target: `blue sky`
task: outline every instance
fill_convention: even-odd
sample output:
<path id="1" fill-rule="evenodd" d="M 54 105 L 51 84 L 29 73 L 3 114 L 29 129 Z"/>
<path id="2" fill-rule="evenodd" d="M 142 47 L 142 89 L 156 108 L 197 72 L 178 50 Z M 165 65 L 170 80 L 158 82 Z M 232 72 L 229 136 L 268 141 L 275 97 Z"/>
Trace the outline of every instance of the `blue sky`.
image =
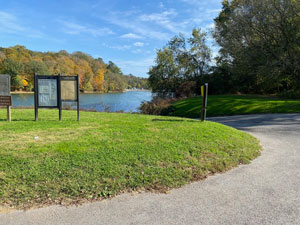
<path id="1" fill-rule="evenodd" d="M 110 60 L 117 64 L 125 74 L 131 73 L 138 76 L 147 77 L 147 73 L 155 58 L 156 50 L 162 48 L 168 41 L 172 37 L 180 32 L 188 37 L 195 26 L 208 30 L 213 27 L 213 20 L 218 14 L 221 8 L 221 0 L 167 0 L 163 1 L 155 0 L 148 1 L 128 0 L 53 0 L 49 1 L 39 0 L 0 0 L 0 47 L 7 47 L 17 45 L 25 45 L 29 50 L 44 51 L 53 51 L 66 50 L 71 53 L 75 51 L 81 51 L 89 54 L 94 57 L 101 57 L 106 63 Z M 213 51 L 217 52 L 217 47 L 210 41 Z"/>

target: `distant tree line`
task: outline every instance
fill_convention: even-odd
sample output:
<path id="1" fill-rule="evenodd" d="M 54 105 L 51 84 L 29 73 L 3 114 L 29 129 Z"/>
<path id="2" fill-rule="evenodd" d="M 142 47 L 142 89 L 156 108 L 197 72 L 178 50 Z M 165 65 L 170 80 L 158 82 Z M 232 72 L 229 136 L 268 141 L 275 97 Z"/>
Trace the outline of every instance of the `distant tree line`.
<path id="1" fill-rule="evenodd" d="M 11 75 L 12 85 L 13 88 L 19 90 L 33 90 L 33 74 L 50 75 L 60 74 L 65 75 L 79 75 L 80 79 L 80 89 L 84 91 L 111 92 L 121 92 L 128 88 L 148 88 L 148 84 L 147 79 L 136 77 L 132 75 L 124 75 L 119 67 L 110 60 L 107 65 L 101 58 L 95 59 L 89 55 L 81 52 L 75 52 L 71 54 L 63 50 L 56 53 L 54 52 L 46 52 L 46 53 L 28 50 L 23 46 L 17 46 L 6 48 L 0 48 L 0 73 Z"/>
<path id="2" fill-rule="evenodd" d="M 178 96 L 185 95 L 199 94 L 200 83 L 210 82 L 209 88 L 210 92 L 215 94 L 234 93 L 273 94 L 281 94 L 289 97 L 300 96 L 300 0 L 222 0 L 223 7 L 215 21 L 215 27 L 212 31 L 213 37 L 220 48 L 219 55 L 212 61 L 211 52 L 207 45 L 207 34 L 198 29 L 194 29 L 191 37 L 187 39 L 181 34 L 171 39 L 166 46 L 157 51 L 156 62 L 149 72 L 149 83 L 154 92 L 162 94 L 172 92 Z"/>

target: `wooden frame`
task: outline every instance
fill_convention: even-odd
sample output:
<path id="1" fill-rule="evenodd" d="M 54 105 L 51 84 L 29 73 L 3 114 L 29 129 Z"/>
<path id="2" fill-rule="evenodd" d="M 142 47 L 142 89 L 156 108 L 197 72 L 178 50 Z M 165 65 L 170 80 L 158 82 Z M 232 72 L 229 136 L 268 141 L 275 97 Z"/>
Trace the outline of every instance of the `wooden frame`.
<path id="1" fill-rule="evenodd" d="M 59 110 L 59 119 L 61 122 L 62 118 L 62 103 L 65 102 L 76 102 L 77 104 L 77 118 L 78 122 L 80 119 L 79 110 L 80 112 L 79 95 L 80 95 L 79 88 L 79 76 L 70 76 L 52 75 L 39 75 L 35 74 L 34 77 L 34 96 L 35 116 L 35 121 L 38 121 L 38 109 L 41 108 L 58 108 Z M 39 80 L 56 80 L 56 97 L 57 104 L 55 105 L 51 105 L 47 106 L 43 105 L 40 105 L 40 97 Z M 61 95 L 61 89 L 63 88 L 60 82 L 64 80 L 76 81 L 76 99 L 72 100 L 62 100 Z"/>
<path id="2" fill-rule="evenodd" d="M 2 95 L 0 95 L 0 107 L 2 106 L 6 106 L 7 110 L 7 119 L 10 123 L 11 119 L 11 114 L 12 98 L 10 93 L 11 83 L 11 76 L 6 74 L 1 74 L 0 76 L 1 76 L 7 79 L 7 92 L 2 92 Z"/>

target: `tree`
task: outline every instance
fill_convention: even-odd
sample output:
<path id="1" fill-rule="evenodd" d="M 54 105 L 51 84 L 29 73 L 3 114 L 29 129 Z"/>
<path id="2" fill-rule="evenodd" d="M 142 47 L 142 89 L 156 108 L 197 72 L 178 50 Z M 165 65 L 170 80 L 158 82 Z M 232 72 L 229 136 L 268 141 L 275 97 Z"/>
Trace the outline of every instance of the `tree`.
<path id="1" fill-rule="evenodd" d="M 50 73 L 45 63 L 37 61 L 31 60 L 33 61 L 31 61 L 27 63 L 25 63 L 24 70 L 25 68 L 25 73 L 28 74 L 32 75 L 36 73 L 36 74 L 45 75 L 49 75 Z"/>
<path id="2" fill-rule="evenodd" d="M 102 67 L 98 69 L 97 72 L 94 77 L 94 81 L 93 84 L 94 90 L 101 91 L 103 91 L 104 77 L 105 71 L 106 73 L 106 68 L 104 67 Z"/>
<path id="3" fill-rule="evenodd" d="M 12 86 L 13 86 L 18 89 L 21 88 L 22 88 L 22 80 L 18 75 L 23 68 L 23 65 L 16 61 L 9 58 L 7 58 L 2 61 L 2 65 L 1 67 L 2 73 L 7 74 L 9 74 L 11 77 L 11 82 Z"/>
<path id="4" fill-rule="evenodd" d="M 82 90 L 97 91 L 104 91 L 110 89 L 110 91 L 124 91 L 125 88 L 129 86 L 129 83 L 135 83 L 135 88 L 139 85 L 142 87 L 146 87 L 146 79 L 144 79 L 133 76 L 129 78 L 123 74 L 119 67 L 112 62 L 108 64 L 104 63 L 102 59 L 100 58 L 95 59 L 89 55 L 82 52 L 75 52 L 71 54 L 64 50 L 57 52 L 41 52 L 31 51 L 22 46 L 13 46 L 15 47 L 3 48 L 0 47 L 0 73 L 9 73 L 12 77 L 12 86 L 16 88 L 25 88 L 29 90 L 33 87 L 33 73 L 48 75 L 54 75 L 58 74 L 67 75 L 74 75 L 79 74 L 80 78 L 80 87 Z M 105 75 L 109 70 L 110 74 L 106 76 Z"/>
<path id="5" fill-rule="evenodd" d="M 80 77 L 80 87 L 84 90 L 92 90 L 92 88 L 93 72 L 88 62 L 84 60 L 80 60 L 79 63 L 79 69 L 78 73 Z"/>
<path id="6" fill-rule="evenodd" d="M 23 87 L 27 87 L 32 90 L 34 82 L 33 76 L 34 74 L 45 75 L 49 75 L 50 73 L 45 63 L 43 62 L 31 60 L 31 61 L 28 62 L 24 64 L 24 70 L 23 72 L 27 75 L 23 77 L 22 81 Z"/>
<path id="7" fill-rule="evenodd" d="M 204 75 L 208 73 L 210 68 L 209 64 L 211 60 L 211 52 L 209 48 L 206 44 L 206 38 L 207 34 L 201 31 L 201 29 L 194 29 L 191 36 L 188 40 L 181 34 L 172 38 L 164 48 L 157 51 L 157 54 L 154 66 L 149 70 L 149 84 L 153 91 L 163 94 L 171 92 L 181 95 L 179 92 L 186 89 L 184 88 L 179 88 L 181 84 L 191 81 L 195 81 L 198 85 L 183 85 L 184 87 L 188 86 L 195 89 L 191 90 L 194 94 L 197 90 L 196 87 L 203 83 Z"/>
<path id="8" fill-rule="evenodd" d="M 178 77 L 179 73 L 178 72 L 178 68 L 176 65 L 172 50 L 168 48 L 165 48 L 161 50 L 158 50 L 156 59 L 155 61 L 156 65 L 152 67 L 148 73 L 149 74 L 149 78 L 148 78 L 150 86 L 151 87 L 153 92 L 161 93 L 162 94 L 166 94 L 170 92 L 175 92 L 177 87 L 180 83 L 180 78 Z"/>
<path id="9" fill-rule="evenodd" d="M 113 73 L 118 74 L 122 74 L 122 72 L 120 68 L 114 63 L 111 61 L 109 61 L 109 63 L 107 67 L 107 69 L 111 71 Z"/>
<path id="10" fill-rule="evenodd" d="M 105 72 L 105 81 L 106 91 L 109 92 L 115 91 L 119 92 L 124 90 L 126 87 L 126 86 L 120 75 L 113 73 L 109 70 Z"/>
<path id="11" fill-rule="evenodd" d="M 221 47 L 220 53 L 222 57 L 226 58 L 231 65 L 234 73 L 241 87 L 247 87 L 246 92 L 270 92 L 295 90 L 299 90 L 300 96 L 300 64 L 298 63 L 300 59 L 300 2 L 295 0 L 231 0 L 233 1 L 223 0 L 223 8 L 218 17 L 215 19 L 216 25 L 214 36 Z"/>
<path id="12" fill-rule="evenodd" d="M 201 31 L 201 29 L 193 29 L 192 36 L 188 41 L 191 47 L 189 54 L 190 58 L 190 65 L 192 69 L 190 69 L 192 72 L 194 79 L 195 77 L 198 82 L 199 86 L 202 82 L 203 84 L 204 75 L 208 73 L 210 68 L 209 63 L 210 65 L 211 59 L 211 51 L 209 47 L 206 44 L 207 33 Z"/>

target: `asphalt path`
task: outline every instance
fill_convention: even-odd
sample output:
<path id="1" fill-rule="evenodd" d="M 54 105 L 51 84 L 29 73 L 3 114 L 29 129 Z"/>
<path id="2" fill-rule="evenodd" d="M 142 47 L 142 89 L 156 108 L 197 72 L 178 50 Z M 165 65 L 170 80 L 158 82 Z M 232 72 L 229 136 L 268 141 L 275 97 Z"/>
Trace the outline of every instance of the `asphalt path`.
<path id="1" fill-rule="evenodd" d="M 221 225 L 226 224 L 280 224 L 284 225 L 293 224 L 300 224 L 300 114 L 274 115 L 258 115 L 212 118 L 210 120 L 222 123 L 250 133 L 259 139 L 264 149 L 261 156 L 254 160 L 251 164 L 238 167 L 226 173 L 212 176 L 203 181 L 192 183 L 182 188 L 173 190 L 168 194 L 143 193 L 139 194 L 124 194 L 112 199 L 68 208 L 56 206 L 26 211 L 17 211 L 0 214 L 0 225 L 46 225 L 59 224 L 64 225 L 129 224 L 136 224 L 140 225 L 149 224 L 153 225 L 166 224 L 206 224 L 210 225 L 215 224 Z"/>

